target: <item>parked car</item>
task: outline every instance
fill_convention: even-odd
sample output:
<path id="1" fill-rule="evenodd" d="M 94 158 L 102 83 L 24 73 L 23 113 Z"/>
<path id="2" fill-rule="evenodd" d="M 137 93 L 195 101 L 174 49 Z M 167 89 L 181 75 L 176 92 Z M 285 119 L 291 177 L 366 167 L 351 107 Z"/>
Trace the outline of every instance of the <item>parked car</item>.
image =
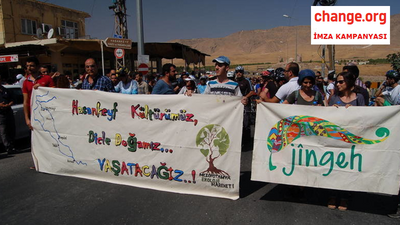
<path id="1" fill-rule="evenodd" d="M 13 103 L 12 108 L 14 114 L 15 122 L 16 133 L 15 134 L 15 140 L 22 139 L 28 137 L 29 137 L 31 132 L 26 124 L 25 119 L 23 108 L 23 99 L 22 90 L 20 86 L 18 85 L 2 85 L 7 89 L 12 92 L 14 105 Z"/>

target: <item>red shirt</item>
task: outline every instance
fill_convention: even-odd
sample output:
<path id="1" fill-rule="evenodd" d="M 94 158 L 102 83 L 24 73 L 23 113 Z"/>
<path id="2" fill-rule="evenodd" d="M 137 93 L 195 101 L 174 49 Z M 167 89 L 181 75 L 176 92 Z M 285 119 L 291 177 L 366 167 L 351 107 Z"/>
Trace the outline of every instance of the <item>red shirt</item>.
<path id="1" fill-rule="evenodd" d="M 29 106 L 30 108 L 31 102 L 31 96 L 34 84 L 40 84 L 40 86 L 47 87 L 53 87 L 55 86 L 53 81 L 51 77 L 48 75 L 40 75 L 34 80 L 36 81 L 30 80 L 31 76 L 30 76 L 23 82 L 22 89 L 22 93 L 24 93 L 28 94 Z M 29 110 L 30 112 L 30 109 Z"/>

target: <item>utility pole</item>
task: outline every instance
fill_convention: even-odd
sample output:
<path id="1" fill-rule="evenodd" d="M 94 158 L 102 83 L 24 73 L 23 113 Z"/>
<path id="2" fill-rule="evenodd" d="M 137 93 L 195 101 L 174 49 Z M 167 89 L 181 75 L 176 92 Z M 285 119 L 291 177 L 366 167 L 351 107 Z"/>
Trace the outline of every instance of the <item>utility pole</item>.
<path id="1" fill-rule="evenodd" d="M 127 19 L 126 8 L 125 0 L 113 0 L 114 5 L 110 6 L 109 5 L 109 9 L 113 10 L 115 15 L 114 37 L 117 38 L 128 39 Z M 125 57 L 122 59 L 117 59 L 116 57 L 116 70 L 120 67 L 125 66 Z"/>
<path id="2" fill-rule="evenodd" d="M 326 65 L 325 54 L 326 48 L 328 51 L 329 63 L 328 70 L 335 70 L 335 45 L 322 45 L 322 53 L 321 55 L 322 57 L 321 74 L 324 78 L 325 76 L 325 69 Z M 336 4 L 337 0 L 314 0 L 312 6 L 317 6 L 318 4 L 322 6 L 333 6 Z"/>

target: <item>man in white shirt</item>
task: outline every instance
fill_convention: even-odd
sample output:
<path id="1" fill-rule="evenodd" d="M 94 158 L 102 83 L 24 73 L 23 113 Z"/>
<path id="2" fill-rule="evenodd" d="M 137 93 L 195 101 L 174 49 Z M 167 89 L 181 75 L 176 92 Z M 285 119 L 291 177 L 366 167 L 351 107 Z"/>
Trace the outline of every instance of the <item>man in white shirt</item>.
<path id="1" fill-rule="evenodd" d="M 289 94 L 290 94 L 294 91 L 299 89 L 300 87 L 297 82 L 298 80 L 299 66 L 296 62 L 292 62 L 287 64 L 284 71 L 285 77 L 288 81 L 287 83 L 281 86 L 275 95 L 275 96 L 269 99 L 265 99 L 266 102 L 276 103 L 283 102 Z"/>
<path id="2" fill-rule="evenodd" d="M 326 88 L 326 98 L 327 102 L 329 102 L 329 98 L 334 94 L 335 84 L 335 72 L 330 72 L 332 73 L 329 73 L 327 78 L 328 80 L 328 84 Z"/>
<path id="3" fill-rule="evenodd" d="M 389 70 L 386 74 L 386 80 L 377 91 L 375 95 L 376 96 L 375 105 L 376 106 L 386 106 L 397 105 L 399 104 L 400 96 L 400 86 L 398 83 L 400 77 L 397 71 L 391 70 Z"/>

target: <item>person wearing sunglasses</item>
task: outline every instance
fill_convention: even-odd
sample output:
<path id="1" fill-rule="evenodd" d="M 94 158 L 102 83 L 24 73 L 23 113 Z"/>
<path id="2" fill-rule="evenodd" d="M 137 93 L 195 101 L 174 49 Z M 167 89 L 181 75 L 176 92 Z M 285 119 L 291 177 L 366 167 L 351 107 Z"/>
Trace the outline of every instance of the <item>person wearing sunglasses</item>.
<path id="1" fill-rule="evenodd" d="M 362 94 L 360 94 L 358 88 L 355 84 L 356 78 L 351 72 L 342 72 L 338 74 L 336 81 L 336 85 L 334 94 L 330 97 L 329 104 L 329 106 L 334 106 L 338 107 L 340 106 L 344 106 L 347 108 L 350 106 L 365 106 L 364 98 Z"/>
<path id="2" fill-rule="evenodd" d="M 323 105 L 323 97 L 319 91 L 314 90 L 315 81 L 316 81 L 315 73 L 311 70 L 310 69 L 306 69 L 299 72 L 298 84 L 300 85 L 300 89 L 293 92 L 289 95 L 283 103 L 285 104 L 289 104 L 310 105 L 319 106 Z"/>
<path id="3" fill-rule="evenodd" d="M 342 72 L 337 75 L 336 82 L 335 92 L 330 98 L 329 102 L 329 106 L 334 106 L 338 108 L 340 106 L 344 106 L 347 108 L 351 106 L 365 106 L 364 97 L 360 92 L 359 88 L 356 84 L 356 77 L 353 73 L 349 72 Z M 329 209 L 334 209 L 338 208 L 339 210 L 343 211 L 347 210 L 348 206 L 348 202 L 351 198 L 351 192 L 347 191 L 335 190 L 329 190 L 329 194 L 330 196 L 327 205 Z"/>
<path id="4" fill-rule="evenodd" d="M 359 93 L 363 95 L 364 99 L 364 101 L 368 106 L 369 102 L 369 95 L 365 85 L 359 78 L 360 70 L 359 72 L 358 66 L 354 63 L 350 63 L 343 67 L 342 72 L 350 72 L 356 77 L 355 86 Z"/>
<path id="5" fill-rule="evenodd" d="M 98 73 L 98 69 L 96 61 L 92 58 L 88 58 L 85 62 L 85 69 L 86 75 L 84 80 L 82 84 L 82 89 L 93 90 L 97 90 L 109 92 L 115 92 L 114 86 L 113 85 L 111 81 L 108 77 Z"/>

